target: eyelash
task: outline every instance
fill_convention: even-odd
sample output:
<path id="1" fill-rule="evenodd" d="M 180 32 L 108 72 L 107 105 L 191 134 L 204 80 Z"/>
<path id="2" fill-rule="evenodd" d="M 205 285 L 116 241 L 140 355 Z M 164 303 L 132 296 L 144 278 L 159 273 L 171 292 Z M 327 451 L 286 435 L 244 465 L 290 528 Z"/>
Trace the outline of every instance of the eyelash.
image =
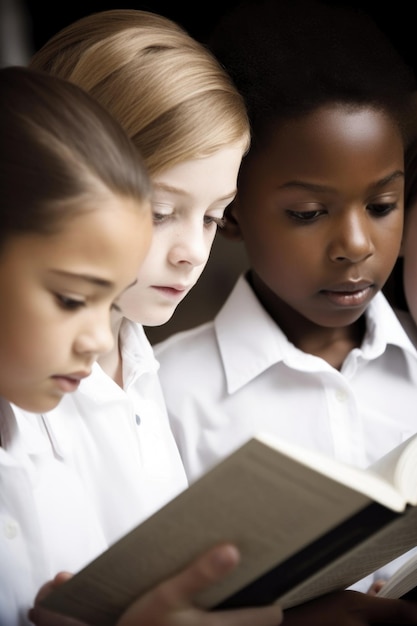
<path id="1" fill-rule="evenodd" d="M 290 218 L 301 223 L 309 223 L 313 222 L 318 219 L 321 215 L 325 213 L 325 210 L 320 210 L 308 211 L 303 212 L 291 211 L 287 212 Z M 394 202 L 390 203 L 379 203 L 368 204 L 366 208 L 371 213 L 377 218 L 382 218 L 389 214 L 397 208 L 397 203 Z"/>
<path id="2" fill-rule="evenodd" d="M 78 300 L 64 296 L 60 294 L 56 294 L 56 297 L 60 306 L 64 309 L 70 311 L 74 311 L 85 306 L 86 305 L 85 301 Z M 122 310 L 118 304 L 112 302 L 111 309 L 121 314 Z"/>
<path id="3" fill-rule="evenodd" d="M 76 299 L 61 295 L 62 294 L 56 294 L 56 298 L 57 298 L 59 304 L 63 309 L 73 311 L 85 306 L 85 302 L 81 300 L 76 300 Z"/>
<path id="4" fill-rule="evenodd" d="M 225 218 L 217 218 L 210 216 L 204 216 L 204 224 L 209 227 L 214 223 L 218 228 L 222 228 L 225 226 L 226 220 Z M 155 225 L 159 225 L 169 220 L 172 216 L 172 214 L 167 214 L 153 213 L 153 221 Z"/>
<path id="5" fill-rule="evenodd" d="M 158 224 L 162 223 L 171 216 L 169 215 L 167 215 L 153 212 L 153 220 L 154 224 Z"/>
<path id="6" fill-rule="evenodd" d="M 225 224 L 226 224 L 226 220 L 224 217 L 220 218 L 210 217 L 212 216 L 206 216 L 205 219 L 205 223 L 210 227 L 212 223 L 216 224 L 217 228 L 221 229 L 224 228 Z"/>
<path id="7" fill-rule="evenodd" d="M 322 210 L 313 210 L 311 211 L 300 212 L 294 211 L 289 211 L 287 212 L 290 218 L 301 223 L 308 223 L 316 220 L 316 219 L 325 212 Z"/>
<path id="8" fill-rule="evenodd" d="M 394 202 L 390 203 L 379 203 L 369 204 L 367 208 L 377 217 L 383 217 L 387 215 L 396 209 L 398 205 Z"/>

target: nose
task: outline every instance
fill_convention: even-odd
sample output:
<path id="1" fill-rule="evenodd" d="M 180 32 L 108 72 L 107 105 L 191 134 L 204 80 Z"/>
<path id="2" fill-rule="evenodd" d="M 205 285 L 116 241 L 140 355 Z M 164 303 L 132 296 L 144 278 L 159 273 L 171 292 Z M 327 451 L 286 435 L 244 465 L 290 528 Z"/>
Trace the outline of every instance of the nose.
<path id="1" fill-rule="evenodd" d="M 169 262 L 175 265 L 180 264 L 187 264 L 193 267 L 201 266 L 206 263 L 210 252 L 211 246 L 214 240 L 215 232 L 208 232 L 200 222 L 198 224 L 192 223 L 182 226 L 174 235 L 170 249 L 169 256 Z"/>
<path id="2" fill-rule="evenodd" d="M 88 319 L 84 323 L 78 334 L 74 343 L 74 350 L 79 354 L 88 355 L 95 359 L 111 350 L 114 344 L 114 336 L 112 332 L 110 321 L 110 311 L 106 310 L 101 313 L 91 314 Z"/>
<path id="3" fill-rule="evenodd" d="M 372 238 L 372 220 L 367 211 L 361 209 L 357 210 L 351 210 L 342 215 L 335 223 L 331 224 L 331 230 L 329 250 L 329 256 L 333 262 L 347 261 L 351 263 L 358 263 L 371 256 L 374 252 L 374 246 Z"/>

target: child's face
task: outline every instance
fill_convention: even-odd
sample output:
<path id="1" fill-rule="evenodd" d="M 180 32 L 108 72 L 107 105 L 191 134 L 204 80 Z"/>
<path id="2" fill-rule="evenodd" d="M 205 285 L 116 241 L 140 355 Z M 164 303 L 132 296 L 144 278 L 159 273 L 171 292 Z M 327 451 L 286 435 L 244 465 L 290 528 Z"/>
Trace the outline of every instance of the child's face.
<path id="1" fill-rule="evenodd" d="M 417 232 L 417 202 L 415 201 L 411 206 L 407 208 L 402 249 L 403 263 L 403 282 L 405 295 L 409 310 L 415 322 L 417 323 Z"/>
<path id="2" fill-rule="evenodd" d="M 178 305 L 197 282 L 207 262 L 218 225 L 222 220 L 225 208 L 235 196 L 237 176 L 244 149 L 243 144 L 238 143 L 221 149 L 209 157 L 187 161 L 171 168 L 154 178 L 154 232 L 150 251 L 140 268 L 136 285 L 128 290 L 119 301 L 124 316 L 139 323 L 151 326 L 163 324 L 169 320 Z"/>
<path id="3" fill-rule="evenodd" d="M 358 319 L 374 296 L 387 280 L 399 251 L 403 224 L 403 144 L 398 128 L 382 114 L 370 109 L 349 111 L 338 106 L 327 106 L 299 119 L 292 120 L 271 133 L 268 145 L 253 152 L 243 163 L 240 176 L 238 195 L 233 205 L 232 213 L 238 223 L 264 304 L 278 323 L 295 324 L 297 320 L 328 328 L 346 327 Z"/>
<path id="4" fill-rule="evenodd" d="M 89 374 L 94 360 L 101 354 L 111 349 L 113 341 L 110 325 L 110 311 L 115 299 L 136 279 L 137 269 L 148 249 L 152 228 L 150 207 L 140 212 L 132 200 L 112 198 L 100 198 L 100 210 L 94 208 L 73 216 L 63 224 L 62 231 L 52 235 L 26 234 L 13 237 L 7 241 L 0 255 L 0 328 L 1 336 L 0 395 L 24 409 L 35 412 L 47 411 L 55 407 L 66 392 L 74 391 L 82 378 Z"/>

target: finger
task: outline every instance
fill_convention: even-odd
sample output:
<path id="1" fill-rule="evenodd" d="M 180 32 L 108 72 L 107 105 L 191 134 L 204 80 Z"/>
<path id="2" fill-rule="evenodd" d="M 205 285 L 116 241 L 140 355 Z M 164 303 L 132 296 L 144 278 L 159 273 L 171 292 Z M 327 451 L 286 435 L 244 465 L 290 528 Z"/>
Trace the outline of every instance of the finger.
<path id="1" fill-rule="evenodd" d="M 368 590 L 367 592 L 368 594 L 373 596 L 377 595 L 382 588 L 386 583 L 386 581 L 381 579 L 374 582 Z"/>
<path id="2" fill-rule="evenodd" d="M 225 544 L 214 548 L 197 559 L 191 566 L 168 582 L 172 604 L 185 607 L 191 605 L 196 594 L 227 576 L 238 564 L 240 560 L 239 552 L 233 545 Z M 258 608 L 245 608 L 240 610 L 226 611 L 215 611 L 211 613 L 205 613 L 185 610 L 182 616 L 181 624 L 193 626 L 197 623 L 203 626 L 260 626 L 278 626 L 282 621 L 282 611 L 278 604 L 266 607 Z"/>
<path id="3" fill-rule="evenodd" d="M 131 605 L 118 622 L 118 626 L 136 626 L 141 623 L 150 626 L 163 626 L 170 623 L 180 626 L 244 626 L 278 626 L 282 620 L 282 613 L 280 607 L 276 606 L 235 611 L 213 612 L 205 612 L 195 607 L 194 598 L 196 594 L 216 582 L 221 580 L 236 567 L 240 559 L 239 552 L 233 545 L 223 544 L 212 549 L 201 556 L 182 572 L 176 576 L 163 583 Z"/>
<path id="4" fill-rule="evenodd" d="M 46 597 L 53 589 L 59 586 L 73 576 L 73 574 L 66 572 L 59 572 L 52 581 L 50 581 L 42 586 L 35 598 L 35 603 Z"/>
<path id="5" fill-rule="evenodd" d="M 29 610 L 28 615 L 30 621 L 37 626 L 86 626 L 85 624 L 71 618 L 67 618 L 62 615 L 54 613 L 41 607 L 38 603 L 49 594 L 52 590 L 65 582 L 73 576 L 73 574 L 66 572 L 61 572 L 56 575 L 54 579 L 43 585 L 36 596 L 35 600 L 35 604 L 33 608 Z"/>
<path id="6" fill-rule="evenodd" d="M 187 603 L 198 593 L 214 583 L 218 582 L 224 578 L 238 565 L 240 558 L 239 552 L 236 547 L 230 544 L 224 544 L 215 547 L 201 556 L 196 560 L 186 569 L 168 581 L 170 592 L 175 597 L 178 603 Z"/>

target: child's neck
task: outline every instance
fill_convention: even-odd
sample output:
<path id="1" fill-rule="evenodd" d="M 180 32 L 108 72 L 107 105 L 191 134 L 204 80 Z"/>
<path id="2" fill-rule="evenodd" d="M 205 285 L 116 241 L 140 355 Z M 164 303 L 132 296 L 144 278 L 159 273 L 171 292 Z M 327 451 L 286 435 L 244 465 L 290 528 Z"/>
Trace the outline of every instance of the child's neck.
<path id="1" fill-rule="evenodd" d="M 366 322 L 364 314 L 354 324 L 334 328 L 316 325 L 280 300 L 262 283 L 257 276 L 252 274 L 247 277 L 261 303 L 287 337 L 290 342 L 303 352 L 322 358 L 336 369 L 340 370 L 348 354 L 355 348 L 361 346 L 366 329 Z"/>
<path id="2" fill-rule="evenodd" d="M 300 333 L 299 338 L 294 341 L 289 337 L 289 338 L 297 347 L 305 352 L 319 357 L 323 359 L 336 369 L 340 370 L 348 354 L 355 348 L 360 346 L 362 342 L 365 330 L 365 317 L 362 315 L 357 322 L 347 327 L 337 328 L 322 328 L 317 327 L 310 332 Z"/>

